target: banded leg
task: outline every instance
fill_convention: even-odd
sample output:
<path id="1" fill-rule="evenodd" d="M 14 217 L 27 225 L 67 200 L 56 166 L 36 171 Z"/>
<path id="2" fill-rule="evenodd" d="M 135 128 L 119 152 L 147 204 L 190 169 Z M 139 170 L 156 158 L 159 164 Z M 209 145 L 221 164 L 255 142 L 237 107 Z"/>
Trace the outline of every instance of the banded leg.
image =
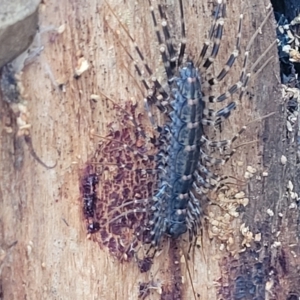
<path id="1" fill-rule="evenodd" d="M 128 136 L 122 130 L 121 132 L 117 131 L 112 137 L 106 137 L 93 133 L 90 134 L 93 136 L 109 142 L 104 145 L 105 146 L 98 150 L 99 151 L 104 154 L 99 161 L 93 162 L 93 165 L 114 166 L 119 168 L 117 169 L 121 169 L 133 171 L 142 175 L 154 175 L 165 171 L 165 163 L 166 149 L 168 142 L 168 137 L 166 134 L 160 142 L 160 150 L 155 156 L 150 154 L 145 153 L 145 149 L 134 146 L 128 144 Z M 134 157 L 138 158 L 142 164 L 155 164 L 155 168 L 141 168 L 133 169 L 135 163 L 126 161 L 127 152 L 133 153 Z M 120 150 L 125 151 L 125 153 L 121 155 Z M 108 161 L 104 158 L 106 157 L 110 160 Z M 116 157 L 117 158 L 112 160 L 110 159 Z M 108 153 L 108 156 L 104 155 Z"/>
<path id="2" fill-rule="evenodd" d="M 197 169 L 194 173 L 194 176 L 196 180 L 194 182 L 195 186 L 193 187 L 198 188 L 203 188 L 207 190 L 212 189 L 214 189 L 216 186 L 215 182 L 217 182 L 219 181 L 219 177 L 216 175 L 211 173 L 211 174 L 206 173 L 206 176 L 198 170 Z M 202 193 L 206 193 L 204 189 Z"/>
<path id="3" fill-rule="evenodd" d="M 179 0 L 180 11 L 181 27 L 181 42 L 180 49 L 178 57 L 177 65 L 179 68 L 182 64 L 182 63 L 184 56 L 186 44 L 185 24 L 184 15 L 183 7 L 183 3 L 182 0 Z"/>
<path id="4" fill-rule="evenodd" d="M 232 139 L 217 141 L 213 141 L 215 142 L 210 141 L 203 136 L 202 135 L 201 142 L 202 142 L 208 147 L 213 148 L 217 148 L 222 149 L 229 146 L 246 130 L 247 126 L 245 125 L 240 129 L 238 133 L 236 133 Z M 234 153 L 236 149 L 232 149 L 232 151 L 226 159 L 215 158 L 208 155 L 202 150 L 201 149 L 200 163 L 206 165 L 204 166 L 209 166 L 221 164 L 221 165 L 225 164 Z"/>
<path id="5" fill-rule="evenodd" d="M 236 42 L 235 47 L 229 58 L 217 77 L 215 78 L 206 79 L 203 83 L 203 86 L 207 88 L 223 80 L 230 70 L 239 54 L 240 48 L 241 39 L 242 27 L 243 14 L 241 14 L 239 19 L 238 32 L 236 38 Z M 218 102 L 222 102 L 233 94 L 243 86 L 247 63 L 248 58 L 248 54 L 246 51 L 242 71 L 239 81 L 229 88 L 227 92 L 217 97 L 212 95 L 208 96 L 204 94 L 203 101 L 205 101 L 213 103 Z M 203 66 L 203 72 L 206 72 L 208 68 L 214 60 L 214 57 L 207 59 L 205 64 Z"/>
<path id="6" fill-rule="evenodd" d="M 202 119 L 202 125 L 206 125 L 211 126 L 220 125 L 223 121 L 223 120 L 228 118 L 233 110 L 236 108 L 236 103 L 234 102 L 230 102 L 227 106 L 222 108 L 216 112 L 212 109 L 204 109 L 203 114 L 204 117 L 208 117 L 208 119 Z"/>
<path id="7" fill-rule="evenodd" d="M 221 15 L 224 16 L 225 14 L 226 7 L 222 0 L 218 0 L 216 10 L 214 14 L 214 18 L 209 32 L 208 37 L 205 41 L 203 45 L 203 47 L 197 60 L 196 61 L 196 66 L 198 66 L 199 67 L 201 63 L 204 59 L 206 56 L 207 51 L 210 45 L 214 35 L 215 29 L 220 12 L 221 10 Z"/>
<path id="8" fill-rule="evenodd" d="M 205 177 L 210 179 L 217 180 L 219 179 L 219 176 L 215 174 L 210 171 L 203 165 L 199 162 L 198 161 L 197 167 L 198 173 L 199 171 L 201 175 L 202 174 Z"/>
<path id="9" fill-rule="evenodd" d="M 160 17 L 161 23 L 162 28 L 165 42 L 166 46 L 166 51 L 167 49 L 169 59 L 168 59 L 172 73 L 174 76 L 174 71 L 176 68 L 176 52 L 174 48 L 172 39 L 170 33 L 169 29 L 166 15 L 163 9 L 161 4 L 158 4 L 158 9 Z"/>
<path id="10" fill-rule="evenodd" d="M 225 65 L 222 69 L 218 75 L 214 80 L 214 81 L 208 83 L 211 85 L 215 84 L 215 82 L 220 82 L 227 74 L 233 65 L 237 57 L 239 56 L 240 48 L 241 41 L 242 27 L 243 14 L 240 14 L 238 28 L 238 32 L 236 36 L 236 42 L 235 47 L 227 61 Z M 213 49 L 211 55 L 206 61 L 202 67 L 203 72 L 207 72 L 206 71 L 210 66 L 213 62 L 216 56 L 219 49 L 219 46 L 221 38 L 221 36 L 220 38 L 221 32 L 218 33 L 218 29 L 217 27 L 215 46 L 214 44 Z M 219 28 L 220 26 L 219 31 L 223 30 L 220 24 L 218 26 Z"/>
<path id="11" fill-rule="evenodd" d="M 203 100 L 204 101 L 212 103 L 221 102 L 228 98 L 239 90 L 242 90 L 239 96 L 239 100 L 241 100 L 246 89 L 250 76 L 254 69 L 273 45 L 273 43 L 269 46 L 267 50 L 261 55 L 253 65 L 250 72 L 246 73 L 247 66 L 250 49 L 254 40 L 261 31 L 262 28 L 269 18 L 272 13 L 271 9 L 260 26 L 255 32 L 251 38 L 246 48 L 244 56 L 244 60 L 240 77 L 238 82 L 233 85 L 224 93 L 218 96 L 214 96 L 212 95 L 208 96 L 204 95 Z M 240 48 L 241 33 L 243 16 L 241 13 L 239 24 L 239 30 L 236 41 L 236 46 L 225 66 L 220 72 L 216 78 L 211 78 L 206 81 L 206 87 L 214 85 L 224 79 L 224 78 L 228 73 L 234 62 L 238 56 Z M 264 66 L 268 63 L 265 61 Z M 270 58 L 267 61 L 269 62 Z"/>
<path id="12" fill-rule="evenodd" d="M 118 140 L 105 137 L 95 134 L 92 135 L 94 136 L 108 141 L 115 142 L 121 145 L 121 146 L 124 150 L 128 150 L 132 152 L 135 155 L 139 157 L 144 161 L 154 160 L 154 156 L 150 155 L 146 155 L 140 151 L 136 149 L 133 148 L 122 141 L 118 141 Z M 114 149 L 112 149 L 112 151 L 117 150 L 116 148 Z"/>
<path id="13" fill-rule="evenodd" d="M 193 192 L 192 191 L 188 194 L 190 195 L 190 200 L 188 204 L 187 211 L 187 217 L 186 221 L 188 226 L 189 232 L 189 241 L 192 242 L 193 238 L 197 236 L 198 230 L 198 228 L 200 228 L 201 223 L 202 209 L 199 201 L 195 196 Z M 205 200 L 210 200 L 204 195 L 205 194 L 201 195 L 201 198 Z"/>
<path id="14" fill-rule="evenodd" d="M 150 102 L 155 103 L 158 108 L 162 111 L 166 111 L 165 104 L 166 101 L 169 97 L 168 93 L 164 90 L 162 86 L 155 76 L 153 76 L 153 72 L 149 66 L 142 52 L 139 48 L 134 38 L 130 34 L 126 27 L 122 23 L 114 11 L 111 7 L 106 0 L 104 0 L 112 13 L 126 34 L 129 39 L 130 39 L 139 58 L 142 62 L 144 67 L 150 77 L 155 89 L 150 88 L 150 87 L 145 79 L 141 70 L 136 62 L 132 56 L 123 44 L 119 41 L 120 44 L 132 62 L 137 73 L 143 86 L 144 86 L 147 91 L 147 96 L 145 96 L 141 89 L 142 94 L 145 102 L 150 100 Z M 114 30 L 107 24 L 116 37 L 118 40 L 118 37 Z M 157 96 L 155 91 L 157 91 L 159 95 Z M 135 80 L 133 76 L 129 73 L 134 80 Z"/>
<path id="15" fill-rule="evenodd" d="M 211 103 L 223 102 L 239 90 L 241 91 L 238 98 L 240 102 L 241 101 L 246 90 L 249 80 L 254 69 L 254 67 L 251 68 L 251 73 L 246 74 L 246 68 L 248 53 L 244 61 L 242 72 L 240 76 L 240 80 L 229 88 L 226 92 L 218 96 L 203 96 L 203 101 Z M 225 117 L 225 119 L 229 117 L 231 111 L 236 108 L 236 102 L 231 102 L 225 107 L 216 112 L 211 109 L 204 109 L 204 116 L 222 118 L 218 120 L 217 119 L 216 124 L 219 124 Z M 273 57 L 269 57 L 255 74 L 256 75 L 271 61 Z M 268 48 L 264 53 L 265 53 L 275 44 L 275 40 Z M 203 125 L 212 125 L 212 123 L 203 121 Z M 260 61 L 264 54 L 259 58 Z M 256 66 L 257 62 L 253 65 Z"/>
<path id="16" fill-rule="evenodd" d="M 230 146 L 246 129 L 247 127 L 247 125 L 244 125 L 233 137 L 232 139 L 223 140 L 219 141 L 215 141 L 213 142 L 206 139 L 206 144 L 208 147 L 215 148 L 222 148 Z"/>
<path id="17" fill-rule="evenodd" d="M 220 177 L 217 175 L 207 170 L 205 166 L 201 165 L 199 161 L 197 168 L 197 169 L 194 173 L 195 179 L 196 179 L 193 183 L 193 187 L 195 192 L 199 195 L 202 196 L 207 194 L 209 190 L 211 190 L 215 191 L 225 185 L 221 183 L 221 182 L 231 177 L 229 176 L 224 176 Z"/>
<path id="18" fill-rule="evenodd" d="M 200 71 L 201 73 L 205 73 L 212 64 L 217 56 L 220 46 L 220 44 L 223 34 L 224 20 L 223 15 L 222 17 L 218 19 L 216 25 L 217 23 L 216 33 L 215 31 L 213 46 L 210 56 L 206 59 L 202 67 L 200 67 Z M 224 9 L 222 9 L 223 13 L 225 10 L 225 3 L 224 5 Z"/>
<path id="19" fill-rule="evenodd" d="M 156 203 L 159 201 L 163 201 L 166 194 L 165 190 L 166 186 L 163 186 L 156 192 L 154 196 L 150 198 L 140 199 L 136 199 L 128 201 L 121 205 L 116 208 L 109 214 L 112 218 L 110 218 L 109 223 L 112 227 L 122 223 L 123 218 L 129 218 L 130 215 L 134 215 L 136 218 L 136 214 L 144 214 L 147 216 L 147 220 L 151 220 L 143 224 L 141 231 L 143 233 L 148 232 L 151 236 L 155 236 L 155 239 L 151 238 L 146 242 L 152 242 L 152 246 L 157 247 L 159 244 L 163 235 L 165 234 L 165 225 L 166 227 L 165 218 L 161 215 L 165 213 L 161 209 L 159 205 L 157 208 Z M 127 207 L 129 208 L 126 211 L 120 212 L 120 209 L 123 209 Z M 151 229 L 150 232 L 149 225 Z"/>
<path id="20" fill-rule="evenodd" d="M 178 0 L 180 10 L 181 28 L 181 36 L 180 49 L 176 59 L 176 54 L 170 33 L 168 24 L 166 16 L 161 4 L 158 4 L 158 8 L 163 34 L 161 34 L 155 14 L 154 9 L 152 5 L 151 0 L 148 1 L 157 40 L 160 47 L 160 51 L 169 83 L 171 82 L 174 76 L 176 70 L 181 66 L 183 59 L 185 51 L 186 43 L 185 24 L 184 17 L 183 4 L 182 0 Z"/>
<path id="21" fill-rule="evenodd" d="M 121 218 L 126 217 L 131 214 L 143 213 L 147 213 L 148 212 L 148 208 L 138 208 L 134 209 L 124 212 L 120 214 L 117 214 L 117 212 L 113 212 L 118 215 L 115 216 L 115 217 L 109 220 L 109 224 L 113 224 L 117 221 L 123 219 Z"/>
<path id="22" fill-rule="evenodd" d="M 209 147 L 214 148 L 219 148 L 221 149 L 228 146 L 232 145 L 238 138 L 247 128 L 249 125 L 255 122 L 261 121 L 275 114 L 275 111 L 260 118 L 251 121 L 247 124 L 243 126 L 242 127 L 231 139 L 212 142 L 207 139 L 203 136 L 201 140 L 202 141 Z M 202 151 L 201 154 L 201 158 L 202 158 L 206 161 L 216 164 L 220 163 L 223 164 L 227 162 L 233 155 L 236 151 L 237 148 L 233 148 L 229 154 L 226 154 L 226 158 L 224 159 L 212 159 Z"/>
<path id="23" fill-rule="evenodd" d="M 111 103 L 125 114 L 132 124 L 133 124 L 140 135 L 145 138 L 146 137 L 145 133 L 141 127 L 138 124 L 135 119 L 133 115 L 131 115 L 128 111 L 124 109 L 113 100 L 109 97 L 100 91 L 98 92 L 107 100 L 111 102 Z"/>
<path id="24" fill-rule="evenodd" d="M 152 207 L 154 202 L 166 196 L 165 195 L 164 189 L 160 189 L 155 193 L 154 197 L 142 199 L 127 199 L 109 212 L 109 219 L 110 219 L 109 223 L 113 226 L 123 223 L 122 219 L 130 216 L 131 215 L 135 215 L 141 213 L 145 213 L 146 214 L 154 210 L 150 208 Z M 161 172 L 165 172 L 165 165 L 157 163 L 155 169 L 145 169 L 129 170 L 132 171 L 140 171 L 142 175 L 151 174 L 156 175 Z M 121 141 L 116 141 L 117 143 L 121 143 L 122 148 L 132 152 L 143 160 L 149 160 L 148 156 L 134 149 Z M 162 161 L 165 153 L 163 145 L 159 155 L 159 159 L 156 155 L 155 159 Z M 126 168 L 128 166 L 123 163 L 122 167 Z M 155 182 L 157 179 L 152 178 Z M 133 166 L 129 164 L 129 168 Z M 146 231 L 146 224 L 145 229 Z M 114 140 L 111 141 L 114 142 Z"/>

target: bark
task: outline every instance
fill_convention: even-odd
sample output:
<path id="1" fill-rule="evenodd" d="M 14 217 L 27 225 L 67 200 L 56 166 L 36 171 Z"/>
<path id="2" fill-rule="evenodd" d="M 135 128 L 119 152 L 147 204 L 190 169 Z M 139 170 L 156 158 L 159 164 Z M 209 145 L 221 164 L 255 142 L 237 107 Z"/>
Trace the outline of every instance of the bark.
<path id="1" fill-rule="evenodd" d="M 299 215 L 296 201 L 287 190 L 288 180 L 294 184 L 294 191 L 299 193 L 296 181 L 298 170 L 296 162 L 296 146 L 286 134 L 286 105 L 281 92 L 276 45 L 271 48 L 266 57 L 275 56 L 250 82 L 247 93 L 240 102 L 235 95 L 238 107 L 224 123 L 221 134 L 209 129 L 207 137 L 217 140 L 231 138 L 244 125 L 254 120 L 233 146 L 241 145 L 225 166 L 215 171 L 222 176 L 233 176 L 233 184 L 223 197 L 221 191 L 210 195 L 211 203 L 205 206 L 205 216 L 202 222 L 201 235 L 188 256 L 189 275 L 184 257 L 190 247 L 186 237 L 165 244 L 160 255 L 156 257 L 150 271 L 141 274 L 135 261 L 121 263 L 111 255 L 105 246 L 99 247 L 97 233 L 88 239 L 84 217 L 81 187 L 87 164 L 97 155 L 101 155 L 98 138 L 90 136 L 91 130 L 101 136 L 107 135 L 110 128 L 134 130 L 130 122 L 120 122 L 125 114 L 99 93 L 104 93 L 124 108 L 136 103 L 138 117 L 149 135 L 153 131 L 143 107 L 142 87 L 123 45 L 131 55 L 137 56 L 132 43 L 104 1 L 53 1 L 41 3 L 40 14 L 41 42 L 44 49 L 34 62 L 24 68 L 22 78 L 28 113 L 27 123 L 31 123 L 30 134 L 34 151 L 48 165 L 57 163 L 54 169 L 46 169 L 31 155 L 27 143 L 9 131 L 17 132 L 16 115 L 6 102 L 1 104 L 1 244 L 3 252 L 1 267 L 2 299 L 130 299 L 137 299 L 140 287 L 149 284 L 149 299 L 193 299 L 194 295 L 200 299 L 293 299 L 299 296 Z M 235 0 L 228 4 L 221 47 L 212 72 L 218 74 L 234 48 L 240 11 L 244 8 L 244 15 L 241 53 L 230 73 L 214 90 L 224 92 L 239 79 L 247 43 L 266 15 L 266 6 L 270 3 L 256 0 L 245 7 Z M 165 78 L 147 1 L 140 3 L 109 0 L 109 4 L 138 44 L 158 79 Z M 213 6 L 212 2 L 184 1 L 187 35 L 188 53 L 194 55 L 200 51 L 205 35 L 209 31 Z M 275 27 L 272 15 L 250 48 L 249 67 L 275 39 Z M 180 21 L 177 3 L 168 7 L 170 22 L 179 37 Z M 88 61 L 90 68 L 78 77 L 74 76 L 77 65 L 82 57 Z M 245 206 L 239 205 L 232 195 L 243 190 L 250 203 Z M 116 169 L 108 167 L 100 176 L 107 176 L 112 181 Z M 245 169 L 255 172 L 249 166 L 257 170 L 250 180 L 244 179 Z M 101 198 L 109 202 L 108 191 L 100 190 Z M 261 121 L 255 120 L 274 112 L 273 115 Z M 281 163 L 282 154 L 287 157 L 286 165 Z M 229 199 L 240 214 L 228 204 Z M 50 28 L 61 28 L 62 34 Z M 239 230 L 242 224 L 250 229 Z M 119 187 L 125 189 L 125 184 L 121 182 Z"/>
<path id="2" fill-rule="evenodd" d="M 285 16 L 289 21 L 289 22 L 293 20 L 299 13 L 300 9 L 300 5 L 298 1 L 294 0 L 285 0 L 283 1 L 273 0 L 272 3 L 274 10 L 275 11 L 285 15 Z"/>

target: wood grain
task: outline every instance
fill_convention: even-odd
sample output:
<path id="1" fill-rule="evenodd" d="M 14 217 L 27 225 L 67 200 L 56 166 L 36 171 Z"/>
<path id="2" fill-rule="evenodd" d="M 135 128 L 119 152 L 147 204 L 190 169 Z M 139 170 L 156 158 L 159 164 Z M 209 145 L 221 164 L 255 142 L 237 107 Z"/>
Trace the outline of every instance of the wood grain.
<path id="1" fill-rule="evenodd" d="M 107 249 L 100 249 L 98 245 L 87 238 L 80 196 L 80 177 L 86 164 L 96 149 L 98 141 L 90 136 L 91 130 L 103 136 L 108 132 L 107 124 L 118 121 L 117 112 L 109 107 L 105 99 L 100 98 L 96 103 L 91 100 L 93 94 L 99 95 L 101 91 L 122 105 L 127 100 L 138 103 L 138 109 L 143 110 L 141 93 L 134 79 L 130 77 L 125 67 L 129 60 L 120 43 L 124 45 L 130 53 L 134 53 L 133 46 L 108 8 L 104 1 L 51 1 L 41 3 L 40 16 L 41 40 L 44 50 L 34 62 L 23 70 L 23 82 L 27 95 L 27 104 L 30 114 L 31 134 L 35 150 L 48 165 L 57 161 L 57 166 L 51 170 L 46 170 L 33 159 L 24 143 L 24 166 L 18 170 L 14 168 L 13 136 L 1 129 L 1 180 L 0 184 L 1 206 L 1 246 L 5 254 L 1 267 L 1 281 L 4 299 L 131 299 L 137 299 L 140 282 L 160 282 L 163 291 L 160 295 L 157 289 L 151 289 L 149 299 L 193 299 L 193 290 L 182 253 L 188 249 L 188 243 L 183 240 L 178 243 L 179 250 L 175 250 L 173 241 L 155 260 L 150 273 L 141 274 L 134 262 L 122 264 L 108 254 Z M 270 299 L 287 299 L 289 293 L 299 293 L 297 268 L 299 251 L 297 229 L 298 211 L 288 209 L 291 200 L 285 197 L 287 177 L 292 179 L 295 172 L 287 166 L 280 165 L 280 158 L 290 147 L 285 140 L 285 105 L 281 97 L 276 46 L 266 55 L 275 57 L 250 84 L 249 89 L 252 97 L 246 96 L 225 124 L 222 133 L 215 136 L 213 131 L 208 132 L 215 140 L 229 138 L 248 122 L 272 112 L 277 113 L 261 122 L 254 122 L 236 144 L 252 141 L 248 146 L 240 147 L 234 157 L 218 171 L 222 175 L 230 175 L 242 180 L 247 166 L 255 167 L 258 171 L 247 185 L 237 188 L 246 192 L 250 202 L 229 225 L 229 231 L 235 242 L 226 250 L 229 241 L 221 241 L 217 236 L 210 238 L 208 233 L 211 228 L 208 221 L 204 220 L 200 247 L 193 251 L 189 265 L 194 289 L 199 299 Z M 109 0 L 109 3 L 135 39 L 158 78 L 164 78 L 147 2 L 137 4 L 132 1 Z M 210 27 L 212 3 L 189 0 L 184 2 L 187 31 L 188 53 L 198 52 Z M 227 6 L 224 35 L 217 61 L 211 71 L 215 74 L 222 68 L 234 46 L 239 14 L 243 8 L 238 0 L 233 0 Z M 242 50 L 246 47 L 248 41 L 265 16 L 267 3 L 256 0 L 244 8 Z M 250 66 L 276 37 L 272 16 L 251 48 Z M 244 55 L 243 51 L 227 79 L 216 88 L 223 91 L 238 80 Z M 254 235 L 261 233 L 261 241 L 250 241 L 250 248 L 242 245 L 243 238 L 239 229 L 243 222 Z M 177 34 L 179 25 L 179 13 L 177 3 L 169 2 L 168 10 L 171 23 Z M 91 67 L 76 80 L 73 76 L 79 57 L 84 57 Z M 1 107 L 1 127 L 10 115 L 8 106 L 4 103 Z M 207 212 L 224 213 L 214 204 L 208 206 Z M 66 29 L 60 34 L 49 28 L 62 26 Z M 106 24 L 105 19 L 115 32 L 121 31 L 118 39 Z M 216 195 L 211 195 L 213 204 L 218 201 Z M 267 212 L 267 208 L 275 212 L 272 218 Z M 268 177 L 261 177 L 263 171 L 268 172 Z M 133 66 L 129 64 L 130 73 L 134 74 Z M 16 240 L 17 244 L 9 248 Z"/>

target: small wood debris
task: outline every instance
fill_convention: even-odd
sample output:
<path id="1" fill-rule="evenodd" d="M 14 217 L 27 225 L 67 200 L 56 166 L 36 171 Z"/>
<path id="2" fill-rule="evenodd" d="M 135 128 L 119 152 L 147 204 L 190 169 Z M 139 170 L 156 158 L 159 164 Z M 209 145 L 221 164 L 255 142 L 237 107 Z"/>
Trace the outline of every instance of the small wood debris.
<path id="1" fill-rule="evenodd" d="M 281 158 L 281 164 L 284 165 L 287 163 L 287 159 L 286 156 L 282 155 Z"/>
<path id="2" fill-rule="evenodd" d="M 88 70 L 90 66 L 88 62 L 84 57 L 80 57 L 77 62 L 77 66 L 75 67 L 74 76 L 76 78 L 80 77 L 84 72 Z"/>

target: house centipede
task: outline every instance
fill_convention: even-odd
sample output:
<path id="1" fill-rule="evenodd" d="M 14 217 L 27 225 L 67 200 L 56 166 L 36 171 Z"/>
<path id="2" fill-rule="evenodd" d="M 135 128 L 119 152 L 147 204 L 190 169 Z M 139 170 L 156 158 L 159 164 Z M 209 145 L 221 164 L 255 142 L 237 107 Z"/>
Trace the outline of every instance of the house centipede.
<path id="1" fill-rule="evenodd" d="M 211 165 L 222 165 L 234 154 L 234 149 L 224 158 L 215 158 L 208 155 L 205 149 L 225 148 L 230 146 L 246 128 L 246 125 L 230 139 L 215 142 L 205 138 L 205 126 L 214 126 L 222 123 L 236 107 L 234 100 L 217 111 L 205 107 L 208 103 L 222 103 L 232 95 L 239 92 L 239 102 L 244 96 L 253 67 L 247 74 L 248 56 L 251 44 L 249 43 L 244 54 L 244 60 L 239 80 L 220 95 L 214 96 L 209 93 L 209 88 L 224 79 L 230 70 L 239 54 L 242 28 L 242 13 L 239 20 L 235 48 L 217 77 L 209 77 L 207 72 L 217 56 L 223 32 L 226 5 L 225 1 L 218 0 L 212 24 L 206 41 L 196 60 L 185 56 L 186 38 L 183 1 L 178 0 L 181 21 L 181 44 L 178 51 L 173 43 L 164 7 L 159 3 L 156 10 L 149 1 L 150 12 L 166 76 L 167 88 L 155 78 L 154 74 L 132 36 L 114 13 L 113 9 L 106 3 L 110 11 L 118 21 L 126 36 L 134 46 L 138 59 L 153 83 L 153 88 L 148 84 L 140 68 L 133 57 L 120 42 L 122 48 L 127 54 L 139 78 L 136 82 L 142 92 L 148 116 L 151 122 L 158 131 L 158 137 L 153 145 L 160 150 L 154 157 L 146 158 L 143 146 L 135 148 L 129 145 L 130 133 L 126 127 L 109 134 L 107 144 L 100 143 L 95 155 L 95 163 L 103 167 L 99 173 L 108 172 L 110 163 L 102 158 L 107 154 L 114 158 L 112 163 L 119 169 L 132 169 L 133 163 L 130 157 L 119 150 L 131 152 L 140 157 L 139 168 L 130 171 L 142 177 L 135 181 L 146 185 L 148 194 L 140 194 L 138 189 L 131 191 L 127 182 L 121 192 L 117 186 L 115 190 L 103 183 L 103 192 L 107 191 L 112 201 L 105 207 L 101 201 L 95 201 L 94 217 L 99 224 L 99 234 L 103 245 L 108 247 L 113 254 L 121 259 L 130 260 L 135 254 L 135 249 L 139 243 L 148 244 L 155 249 L 159 249 L 165 237 L 176 239 L 188 231 L 190 243 L 197 234 L 203 213 L 203 209 L 198 199 L 208 200 L 207 192 L 216 188 L 219 177 L 210 170 Z M 153 104 L 162 112 L 167 120 L 161 127 L 156 125 L 151 111 Z M 131 181 L 121 171 L 114 177 L 118 183 Z M 154 173 L 153 183 L 142 176 Z M 130 112 L 134 115 L 134 107 L 126 103 Z M 127 244 L 129 230 L 134 238 Z M 150 163 L 152 167 L 148 169 L 143 168 Z M 207 51 L 213 43 L 210 55 Z M 258 31 L 253 35 L 252 42 L 257 35 Z M 137 132 L 143 131 L 138 127 Z M 159 18 L 155 17 L 158 11 Z M 264 22 L 269 18 L 270 12 Z M 162 30 L 158 27 L 160 22 Z M 175 161 L 175 166 L 170 163 Z"/>

